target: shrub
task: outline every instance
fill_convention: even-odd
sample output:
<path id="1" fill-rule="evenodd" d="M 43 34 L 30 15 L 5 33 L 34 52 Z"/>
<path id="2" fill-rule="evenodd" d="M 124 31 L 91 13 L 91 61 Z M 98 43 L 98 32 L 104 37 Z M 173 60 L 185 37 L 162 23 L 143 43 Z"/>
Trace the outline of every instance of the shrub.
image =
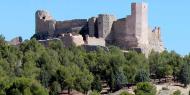
<path id="1" fill-rule="evenodd" d="M 135 95 L 156 95 L 156 87 L 152 84 L 148 82 L 142 82 L 137 84 L 137 88 L 135 90 Z"/>
<path id="2" fill-rule="evenodd" d="M 95 90 L 93 91 L 88 95 L 102 95 L 100 93 Z"/>
<path id="3" fill-rule="evenodd" d="M 181 95 L 181 91 L 180 90 L 176 90 L 173 94 L 174 95 Z"/>
<path id="4" fill-rule="evenodd" d="M 127 91 L 124 91 L 119 94 L 120 95 L 134 95 L 127 92 Z"/>

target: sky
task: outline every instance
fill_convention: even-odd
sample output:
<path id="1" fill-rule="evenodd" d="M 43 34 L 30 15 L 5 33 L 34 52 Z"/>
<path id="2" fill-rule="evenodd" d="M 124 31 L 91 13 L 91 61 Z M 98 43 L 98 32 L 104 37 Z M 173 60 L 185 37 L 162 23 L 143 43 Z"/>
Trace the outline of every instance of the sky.
<path id="1" fill-rule="evenodd" d="M 0 34 L 5 36 L 6 40 L 10 40 L 15 37 L 20 36 L 24 39 L 29 39 L 35 32 L 35 12 L 40 9 L 41 10 L 46 10 L 50 12 L 54 19 L 59 20 L 82 19 L 87 19 L 93 16 L 97 16 L 99 14 L 110 14 L 114 15 L 118 18 L 122 18 L 130 15 L 131 7 L 131 2 L 144 2 L 148 3 L 149 9 L 149 24 L 153 29 L 156 25 L 161 27 L 162 38 L 165 47 L 169 50 L 174 50 L 178 53 L 184 55 L 190 53 L 190 29 L 189 31 L 190 25 L 190 0 L 1 0 L 0 5 Z"/>

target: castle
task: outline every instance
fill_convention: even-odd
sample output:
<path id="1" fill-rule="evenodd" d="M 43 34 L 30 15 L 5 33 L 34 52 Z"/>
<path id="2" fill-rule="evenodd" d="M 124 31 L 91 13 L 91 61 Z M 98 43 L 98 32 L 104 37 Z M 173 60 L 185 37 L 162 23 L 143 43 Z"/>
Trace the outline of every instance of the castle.
<path id="1" fill-rule="evenodd" d="M 152 50 L 159 52 L 162 52 L 164 49 L 163 43 L 161 39 L 160 28 L 161 27 L 156 27 L 153 29 L 150 28 L 148 22 L 148 6 L 146 3 L 142 2 L 143 3 L 132 3 L 131 6 L 131 14 L 124 18 L 118 19 L 112 15 L 104 14 L 100 14 L 96 17 L 92 17 L 88 19 L 76 19 L 64 21 L 58 21 L 54 20 L 52 16 L 47 12 L 42 10 L 38 10 L 35 15 L 36 23 L 36 34 L 38 34 L 38 38 L 40 42 L 45 42 L 49 40 L 57 39 L 62 40 L 65 44 L 69 45 L 73 43 L 77 45 L 101 45 L 99 46 L 113 45 L 117 46 L 124 50 L 129 50 L 131 49 L 139 51 L 143 53 L 147 54 Z"/>

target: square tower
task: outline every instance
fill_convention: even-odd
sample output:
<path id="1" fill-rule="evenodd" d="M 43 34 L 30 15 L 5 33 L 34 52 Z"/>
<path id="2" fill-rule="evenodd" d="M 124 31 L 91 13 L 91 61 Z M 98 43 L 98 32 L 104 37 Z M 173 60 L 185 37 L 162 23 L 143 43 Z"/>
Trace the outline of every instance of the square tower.
<path id="1" fill-rule="evenodd" d="M 131 6 L 132 9 L 131 10 L 132 18 L 134 22 L 133 25 L 134 23 L 134 28 L 135 36 L 137 40 L 137 43 L 141 45 L 143 44 L 144 46 L 144 44 L 147 45 L 149 41 L 148 40 L 148 30 L 149 32 L 148 23 L 148 5 L 146 3 L 142 2 L 143 3 L 132 3 Z"/>
<path id="2" fill-rule="evenodd" d="M 97 22 L 98 26 L 97 24 L 98 28 L 98 37 L 101 38 L 107 38 L 107 37 L 110 33 L 112 29 L 113 22 L 117 20 L 116 19 L 115 16 L 106 14 L 99 14 L 98 17 Z"/>

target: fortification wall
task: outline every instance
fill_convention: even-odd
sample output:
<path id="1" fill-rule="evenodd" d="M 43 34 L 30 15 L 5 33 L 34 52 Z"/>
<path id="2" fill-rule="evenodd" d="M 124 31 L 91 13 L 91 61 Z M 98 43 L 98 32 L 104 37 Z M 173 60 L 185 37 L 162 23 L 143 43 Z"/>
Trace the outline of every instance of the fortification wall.
<path id="1" fill-rule="evenodd" d="M 66 34 L 63 34 L 61 38 L 61 39 L 66 47 L 68 47 L 74 45 L 79 46 L 84 44 L 83 37 L 80 35 L 73 35 L 70 33 Z"/>
<path id="2" fill-rule="evenodd" d="M 48 12 L 40 10 L 39 9 L 36 13 L 36 18 L 35 16 L 36 22 L 36 33 L 47 33 L 51 35 L 57 34 L 68 33 L 66 32 L 80 31 L 85 25 L 86 27 L 88 22 L 87 19 L 76 19 L 64 21 L 57 21 L 53 20 L 53 18 Z"/>
<path id="3" fill-rule="evenodd" d="M 72 32 L 72 28 L 75 28 L 75 30 L 77 26 L 78 27 L 78 31 L 80 31 L 82 28 L 83 27 L 87 25 L 87 19 L 78 19 L 74 20 L 62 21 L 57 21 L 55 27 L 55 33 L 61 33 L 59 34 L 63 33 Z"/>
<path id="4" fill-rule="evenodd" d="M 101 14 L 97 16 L 99 17 L 93 17 L 88 19 L 78 19 L 63 21 L 57 21 L 53 20 L 53 18 L 48 12 L 44 11 L 37 11 L 36 14 L 36 33 L 40 32 L 43 33 L 47 33 L 51 35 L 62 34 L 67 34 L 61 38 L 68 47 L 69 45 L 74 43 L 79 45 L 84 44 L 84 41 L 86 41 L 86 44 L 93 45 L 105 45 L 106 43 L 111 44 L 118 46 L 124 50 L 135 49 L 144 53 L 147 55 L 152 49 L 156 51 L 160 52 L 164 50 L 163 44 L 161 40 L 160 33 L 160 28 L 156 28 L 153 30 L 149 29 L 148 24 L 148 5 L 145 3 L 132 3 L 131 6 L 131 15 L 129 15 L 125 18 L 120 19 L 116 20 L 116 19 L 113 15 Z M 72 35 L 68 35 L 68 33 L 75 32 L 73 33 L 80 34 L 78 33 L 82 31 L 83 31 L 81 36 L 76 36 L 76 38 Z M 91 37 L 86 37 L 89 35 Z M 82 39 L 82 35 L 84 38 Z M 96 37 L 98 38 L 93 38 Z"/>
<path id="5" fill-rule="evenodd" d="M 112 35 L 113 39 L 112 39 L 114 44 L 122 48 L 124 48 L 126 44 L 125 35 L 126 37 L 126 25 L 125 27 L 126 19 L 124 18 L 122 19 L 120 19 L 114 22 L 113 27 L 113 32 L 112 34 L 113 36 Z"/>
<path id="6" fill-rule="evenodd" d="M 137 39 L 139 45 L 143 44 L 148 45 L 148 28 L 149 30 L 148 23 L 148 18 L 147 20 L 148 16 L 147 18 L 148 12 L 148 7 L 146 3 L 132 3 L 132 16 L 136 17 L 134 18 L 135 22 L 135 35 Z"/>
<path id="7" fill-rule="evenodd" d="M 35 15 L 35 22 L 36 28 L 35 29 L 36 33 L 40 32 L 41 33 L 47 33 L 52 34 L 53 33 L 55 29 L 55 25 L 56 21 L 52 19 L 54 18 L 50 15 L 51 14 L 47 12 L 42 10 L 38 10 Z"/>
<path id="8" fill-rule="evenodd" d="M 97 22 L 98 20 L 98 37 L 101 38 L 106 38 L 110 33 L 112 29 L 113 22 L 117 20 L 116 19 L 113 15 L 101 14 L 98 16 Z"/>
<path id="9" fill-rule="evenodd" d="M 95 17 L 91 17 L 91 19 L 90 17 L 88 21 L 89 35 L 90 37 L 94 37 L 95 35 L 96 30 L 97 32 L 97 18 Z"/>
<path id="10" fill-rule="evenodd" d="M 86 45 L 92 45 L 105 46 L 106 42 L 105 44 L 105 39 L 103 38 L 89 37 L 88 36 L 86 43 Z"/>
<path id="11" fill-rule="evenodd" d="M 152 30 L 150 30 L 149 35 L 149 44 L 150 50 L 154 50 L 155 51 L 160 52 L 164 51 L 164 47 L 163 43 L 161 39 L 160 27 L 156 27 Z"/>

